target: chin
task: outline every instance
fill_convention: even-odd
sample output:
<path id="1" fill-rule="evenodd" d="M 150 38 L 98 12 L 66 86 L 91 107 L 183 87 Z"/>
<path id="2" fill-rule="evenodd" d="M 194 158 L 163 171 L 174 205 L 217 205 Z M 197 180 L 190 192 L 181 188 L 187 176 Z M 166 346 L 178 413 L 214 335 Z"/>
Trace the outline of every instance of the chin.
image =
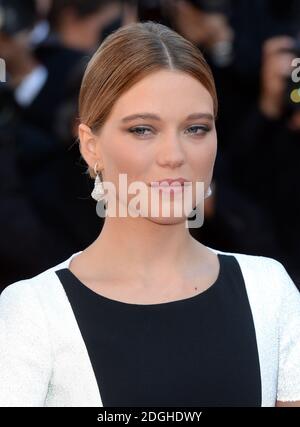
<path id="1" fill-rule="evenodd" d="M 167 217 L 159 216 L 157 217 L 146 217 L 146 219 L 154 223 L 162 225 L 174 225 L 178 224 L 185 223 L 187 218 L 185 217 Z"/>

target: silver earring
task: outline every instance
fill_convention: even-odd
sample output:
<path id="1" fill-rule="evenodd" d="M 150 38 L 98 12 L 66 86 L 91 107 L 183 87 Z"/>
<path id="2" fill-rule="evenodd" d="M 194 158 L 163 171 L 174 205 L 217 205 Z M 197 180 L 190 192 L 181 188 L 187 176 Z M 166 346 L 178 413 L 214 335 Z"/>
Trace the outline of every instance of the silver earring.
<path id="1" fill-rule="evenodd" d="M 207 198 L 211 196 L 212 192 L 211 186 L 210 185 L 205 195 L 205 198 Z"/>
<path id="2" fill-rule="evenodd" d="M 103 200 L 104 198 L 105 192 L 102 180 L 102 174 L 100 171 L 101 179 L 97 170 L 97 162 L 94 167 L 94 171 L 96 175 L 94 186 L 94 188 L 91 194 L 92 198 L 97 201 Z"/>

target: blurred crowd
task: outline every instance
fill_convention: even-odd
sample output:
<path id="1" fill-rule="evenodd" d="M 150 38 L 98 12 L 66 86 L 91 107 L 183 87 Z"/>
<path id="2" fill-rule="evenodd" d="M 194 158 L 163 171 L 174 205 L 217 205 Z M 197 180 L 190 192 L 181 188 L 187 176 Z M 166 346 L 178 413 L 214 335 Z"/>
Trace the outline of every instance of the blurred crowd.
<path id="1" fill-rule="evenodd" d="M 86 172 L 86 165 L 80 155 L 77 136 L 78 119 L 77 102 L 81 80 L 88 61 L 103 39 L 114 30 L 131 22 L 153 20 L 169 26 L 197 45 L 212 68 L 216 82 L 220 106 L 217 122 L 218 151 L 213 180 L 213 195 L 206 201 L 204 226 L 190 230 L 192 235 L 207 245 L 221 250 L 273 257 L 283 263 L 300 289 L 300 201 L 298 188 L 300 183 L 300 85 L 297 81 L 297 60 L 300 56 L 300 1 L 293 0 L 149 0 L 0 0 L 0 59 L 1 72 L 0 95 L 0 202 L 0 289 L 17 280 L 32 276 L 56 264 L 89 245 L 99 234 L 104 221 L 96 214 L 95 203 L 91 197 L 93 182 Z"/>

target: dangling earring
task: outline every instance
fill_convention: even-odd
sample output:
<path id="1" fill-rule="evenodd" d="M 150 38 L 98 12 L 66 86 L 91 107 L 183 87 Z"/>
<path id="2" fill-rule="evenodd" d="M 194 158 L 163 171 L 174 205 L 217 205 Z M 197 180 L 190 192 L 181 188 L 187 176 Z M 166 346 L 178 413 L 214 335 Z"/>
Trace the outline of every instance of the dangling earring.
<path id="1" fill-rule="evenodd" d="M 205 198 L 207 198 L 211 196 L 212 192 L 211 186 L 210 185 L 205 195 Z"/>
<path id="2" fill-rule="evenodd" d="M 100 170 L 101 179 L 97 170 L 97 167 L 98 163 L 96 163 L 94 167 L 94 171 L 96 175 L 94 186 L 94 188 L 91 194 L 92 198 L 97 201 L 103 200 L 105 195 L 105 192 L 102 180 L 102 174 Z"/>

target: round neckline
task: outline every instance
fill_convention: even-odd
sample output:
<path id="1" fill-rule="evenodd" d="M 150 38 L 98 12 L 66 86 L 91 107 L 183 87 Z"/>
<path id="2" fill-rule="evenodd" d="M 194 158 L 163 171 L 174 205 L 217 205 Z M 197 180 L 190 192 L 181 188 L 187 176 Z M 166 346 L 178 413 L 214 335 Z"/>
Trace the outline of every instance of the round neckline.
<path id="1" fill-rule="evenodd" d="M 78 285 L 94 297 L 98 298 L 108 303 L 126 307 L 147 308 L 145 307 L 153 308 L 166 307 L 170 307 L 174 305 L 178 305 L 195 301 L 199 299 L 204 299 L 218 288 L 222 278 L 223 274 L 224 265 L 223 264 L 223 254 L 217 253 L 216 254 L 219 261 L 219 268 L 218 275 L 216 279 L 208 288 L 201 292 L 186 298 L 158 303 L 147 304 L 131 303 L 110 298 L 93 290 L 84 284 L 69 268 L 71 261 L 77 254 L 74 255 L 69 261 L 68 266 L 63 270 L 66 270 L 76 283 Z"/>

